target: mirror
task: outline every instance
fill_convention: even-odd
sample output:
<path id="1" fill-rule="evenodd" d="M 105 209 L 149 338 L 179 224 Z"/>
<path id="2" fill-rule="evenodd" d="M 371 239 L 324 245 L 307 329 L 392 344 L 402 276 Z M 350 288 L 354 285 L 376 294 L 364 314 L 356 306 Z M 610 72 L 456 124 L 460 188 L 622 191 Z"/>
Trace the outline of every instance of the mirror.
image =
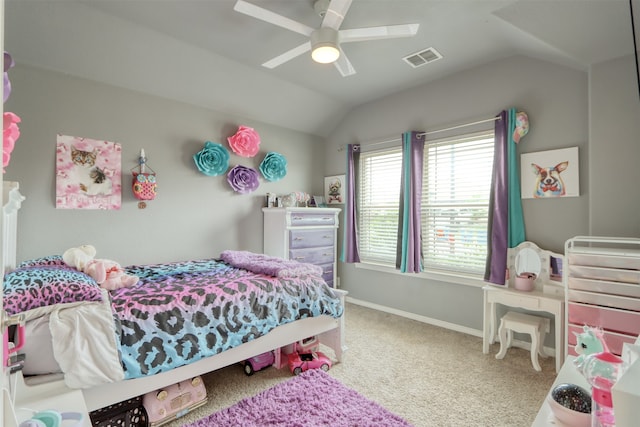
<path id="1" fill-rule="evenodd" d="M 537 251 L 531 248 L 524 248 L 519 250 L 515 258 L 515 271 L 517 275 L 524 273 L 533 273 L 537 276 L 539 276 L 542 268 L 541 263 L 540 257 Z"/>

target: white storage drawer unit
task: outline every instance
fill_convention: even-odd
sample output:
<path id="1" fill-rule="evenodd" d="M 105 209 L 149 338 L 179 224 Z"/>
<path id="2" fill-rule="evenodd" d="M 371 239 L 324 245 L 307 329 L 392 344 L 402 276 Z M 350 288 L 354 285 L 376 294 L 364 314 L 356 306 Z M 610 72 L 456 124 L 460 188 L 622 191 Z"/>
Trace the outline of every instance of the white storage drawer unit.
<path id="1" fill-rule="evenodd" d="M 575 332 L 581 331 L 584 325 L 603 328 L 606 343 L 612 353 L 620 355 L 623 343 L 633 343 L 640 332 L 640 239 L 623 238 L 577 237 L 567 241 L 565 248 L 566 265 L 564 278 L 567 289 L 566 297 L 567 311 L 567 354 L 576 355 L 574 348 L 576 343 Z"/>
<path id="2" fill-rule="evenodd" d="M 265 254 L 317 265 L 323 268 L 323 278 L 333 288 L 337 283 L 337 231 L 339 223 L 338 215 L 341 209 L 335 208 L 292 208 L 263 208 L 264 218 L 264 238 L 263 249 Z"/>

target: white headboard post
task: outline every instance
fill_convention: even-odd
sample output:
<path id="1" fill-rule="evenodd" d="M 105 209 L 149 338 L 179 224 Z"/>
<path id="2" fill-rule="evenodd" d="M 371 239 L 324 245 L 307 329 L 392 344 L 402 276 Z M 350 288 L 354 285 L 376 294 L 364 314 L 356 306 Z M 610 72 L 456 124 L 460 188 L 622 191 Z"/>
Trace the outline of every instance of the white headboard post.
<path id="1" fill-rule="evenodd" d="M 15 182 L 3 181 L 3 212 L 2 225 L 3 229 L 2 256 L 4 272 L 12 270 L 16 267 L 17 231 L 17 226 L 18 212 L 25 197 L 19 191 L 19 183 Z"/>

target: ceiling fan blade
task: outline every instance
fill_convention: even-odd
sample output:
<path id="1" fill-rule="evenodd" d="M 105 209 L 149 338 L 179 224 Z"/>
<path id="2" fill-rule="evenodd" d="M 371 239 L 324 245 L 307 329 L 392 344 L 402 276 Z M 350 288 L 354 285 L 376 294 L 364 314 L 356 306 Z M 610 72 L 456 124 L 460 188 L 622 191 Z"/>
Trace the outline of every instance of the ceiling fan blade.
<path id="1" fill-rule="evenodd" d="M 247 2 L 243 0 L 238 0 L 234 6 L 234 10 L 252 17 L 272 24 L 283 28 L 306 36 L 310 36 L 314 29 L 308 26 L 275 13 L 263 8 Z"/>
<path id="2" fill-rule="evenodd" d="M 399 25 L 395 25 L 372 27 L 354 29 L 340 30 L 339 33 L 339 38 L 341 43 L 393 38 L 408 37 L 414 36 L 418 31 L 420 24 L 401 24 Z"/>
<path id="3" fill-rule="evenodd" d="M 267 68 L 272 69 L 294 58 L 311 50 L 311 45 L 308 41 L 270 60 L 261 65 Z"/>
<path id="4" fill-rule="evenodd" d="M 321 25 L 323 27 L 329 27 L 338 30 L 343 21 L 346 14 L 351 5 L 352 0 L 331 0 Z"/>
<path id="5" fill-rule="evenodd" d="M 334 65 L 343 77 L 346 77 L 357 73 L 351 63 L 342 49 L 340 49 L 340 55 L 338 59 L 334 63 Z"/>

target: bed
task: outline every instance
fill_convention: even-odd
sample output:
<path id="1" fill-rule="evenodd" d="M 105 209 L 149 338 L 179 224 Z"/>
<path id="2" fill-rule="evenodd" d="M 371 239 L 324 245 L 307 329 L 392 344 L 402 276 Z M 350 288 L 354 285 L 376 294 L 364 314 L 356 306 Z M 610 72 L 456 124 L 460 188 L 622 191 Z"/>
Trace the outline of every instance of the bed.
<path id="1" fill-rule="evenodd" d="M 337 361 L 341 361 L 345 349 L 343 336 L 345 292 L 328 287 L 320 275 L 304 269 L 292 271 L 290 264 L 266 273 L 248 266 L 234 265 L 222 257 L 157 264 L 124 267 L 126 271 L 141 278 L 135 286 L 108 291 L 91 282 L 91 277 L 65 264 L 60 255 L 54 254 L 16 264 L 14 250 L 3 254 L 5 264 L 4 297 L 5 309 L 11 314 L 22 313 L 26 324 L 25 361 L 22 389 L 29 393 L 45 393 L 49 390 L 81 389 L 88 410 L 92 411 L 159 388 L 234 364 L 267 351 L 276 350 L 276 365 L 280 364 L 280 349 L 310 336 L 318 336 L 323 344 L 334 350 Z M 5 227 L 11 227 L 16 215 L 8 216 L 5 208 Z M 246 253 L 261 260 L 263 255 Z"/>

